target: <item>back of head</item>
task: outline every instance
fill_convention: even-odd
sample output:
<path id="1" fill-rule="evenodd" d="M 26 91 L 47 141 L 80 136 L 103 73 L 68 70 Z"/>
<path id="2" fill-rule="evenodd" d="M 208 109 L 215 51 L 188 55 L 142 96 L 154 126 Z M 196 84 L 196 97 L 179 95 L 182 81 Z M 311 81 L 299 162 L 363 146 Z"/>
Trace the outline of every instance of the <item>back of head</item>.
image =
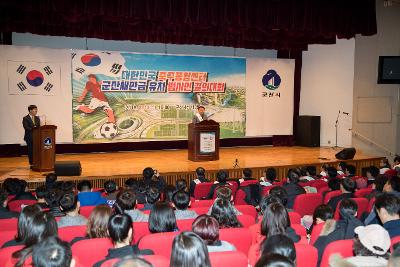
<path id="1" fill-rule="evenodd" d="M 226 183 L 228 179 L 229 176 L 227 171 L 225 170 L 220 170 L 219 172 L 218 170 L 217 177 L 217 181 L 220 183 Z"/>
<path id="2" fill-rule="evenodd" d="M 126 189 L 130 189 L 135 190 L 137 186 L 137 180 L 133 179 L 134 178 L 130 178 L 126 180 L 124 184 L 126 188 Z"/>
<path id="3" fill-rule="evenodd" d="M 47 204 L 50 208 L 57 207 L 59 207 L 59 201 L 61 197 L 61 193 L 58 190 L 54 189 L 50 189 L 47 193 L 45 197 L 45 200 Z"/>
<path id="4" fill-rule="evenodd" d="M 77 186 L 78 190 L 78 191 L 82 192 L 86 192 L 91 191 L 92 187 L 91 182 L 88 180 L 82 180 L 84 181 L 80 181 Z"/>
<path id="5" fill-rule="evenodd" d="M 278 254 L 266 254 L 268 255 L 263 255 L 257 262 L 255 266 L 256 267 L 295 267 L 296 265 L 288 258 Z"/>
<path id="6" fill-rule="evenodd" d="M 16 240 L 25 243 L 25 241 L 32 226 L 32 222 L 36 214 L 40 213 L 41 211 L 40 207 L 37 205 L 30 205 L 25 207 L 24 207 L 19 215 L 18 220 L 18 230 Z"/>
<path id="7" fill-rule="evenodd" d="M 186 191 L 187 189 L 187 183 L 185 179 L 180 179 L 176 181 L 176 191 L 180 191 L 181 190 Z"/>
<path id="8" fill-rule="evenodd" d="M 368 170 L 369 174 L 370 173 L 372 177 L 376 178 L 379 174 L 380 172 L 379 168 L 378 168 L 374 166 L 370 166 Z"/>
<path id="9" fill-rule="evenodd" d="M 345 178 L 341 180 L 341 184 L 344 190 L 348 192 L 354 193 L 354 192 L 356 188 L 356 182 L 350 178 Z"/>
<path id="10" fill-rule="evenodd" d="M 277 186 L 270 189 L 269 194 L 270 195 L 274 196 L 280 199 L 281 203 L 285 206 L 287 205 L 288 199 L 288 194 L 285 188 L 284 188 L 280 186 Z"/>
<path id="11" fill-rule="evenodd" d="M 286 234 L 286 230 L 290 225 L 290 220 L 286 208 L 280 203 L 273 203 L 266 207 L 264 212 L 263 217 L 261 224 L 261 234 L 265 236 L 270 236 L 278 234 Z"/>
<path id="12" fill-rule="evenodd" d="M 380 192 L 382 192 L 385 185 L 388 180 L 388 177 L 386 175 L 380 174 L 376 176 L 374 181 L 375 187 L 376 190 Z"/>
<path id="13" fill-rule="evenodd" d="M 49 213 L 38 212 L 34 217 L 31 224 L 25 240 L 25 247 L 29 247 L 36 244 L 40 242 L 46 238 L 52 236 L 57 236 L 58 232 L 57 222 L 53 216 Z"/>
<path id="14" fill-rule="evenodd" d="M 67 212 L 75 211 L 77 207 L 77 200 L 76 196 L 72 193 L 65 193 L 61 198 L 59 202 L 61 207 L 62 211 Z"/>
<path id="15" fill-rule="evenodd" d="M 340 186 L 341 182 L 339 178 L 333 177 L 335 178 L 330 178 L 328 182 L 328 187 L 333 191 L 340 190 Z"/>
<path id="16" fill-rule="evenodd" d="M 165 194 L 165 201 L 168 202 L 172 202 L 173 196 L 175 194 L 176 190 L 175 191 L 175 186 L 171 185 L 167 185 L 165 188 L 164 192 Z"/>
<path id="17" fill-rule="evenodd" d="M 4 204 L 8 197 L 8 194 L 6 190 L 2 188 L 0 188 L 0 207 L 4 207 Z"/>
<path id="18" fill-rule="evenodd" d="M 44 240 L 33 248 L 32 259 L 33 263 L 35 267 L 70 267 L 72 259 L 72 252 L 71 247 L 68 242 L 63 241 L 56 237 L 49 237 Z"/>
<path id="19" fill-rule="evenodd" d="M 391 187 L 393 191 L 400 192 L 400 177 L 396 176 L 392 176 L 388 181 L 388 183 Z"/>
<path id="20" fill-rule="evenodd" d="M 175 231 L 177 228 L 175 213 L 168 203 L 160 202 L 156 202 L 153 207 L 150 213 L 148 223 L 149 227 L 149 231 L 152 233 L 171 232 Z"/>
<path id="21" fill-rule="evenodd" d="M 343 219 L 351 217 L 355 217 L 357 213 L 358 209 L 358 205 L 357 204 L 354 200 L 350 199 L 343 199 L 340 203 L 339 207 L 340 211 L 339 211 L 341 216 Z"/>
<path id="22" fill-rule="evenodd" d="M 217 198 L 214 203 L 211 210 L 211 216 L 215 218 L 218 221 L 220 228 L 241 227 L 242 227 L 241 223 L 238 220 L 232 205 L 229 200 L 221 199 Z"/>
<path id="23" fill-rule="evenodd" d="M 123 189 L 125 190 L 121 190 L 117 195 L 115 206 L 117 212 L 122 213 L 126 210 L 131 210 L 135 208 L 136 204 L 136 195 L 133 190 L 127 189 Z"/>
<path id="24" fill-rule="evenodd" d="M 171 255 L 170 262 L 170 266 L 191 267 L 211 267 L 207 248 L 202 240 L 199 236 L 194 233 L 190 232 L 183 232 L 174 238 Z"/>
<path id="25" fill-rule="evenodd" d="M 270 181 L 271 183 L 275 181 L 277 176 L 277 173 L 275 168 L 267 168 L 265 171 L 266 179 Z"/>
<path id="26" fill-rule="evenodd" d="M 219 240 L 219 226 L 218 222 L 214 217 L 207 215 L 199 215 L 194 221 L 192 225 L 192 232 L 196 233 L 199 237 L 201 237 L 206 244 L 207 245 L 212 245 L 217 241 Z"/>
<path id="27" fill-rule="evenodd" d="M 223 200 L 231 201 L 232 195 L 232 189 L 227 186 L 221 186 L 216 189 L 216 198 L 225 199 Z"/>
<path id="28" fill-rule="evenodd" d="M 109 180 L 104 183 L 104 187 L 105 191 L 107 194 L 111 194 L 113 193 L 117 190 L 117 186 L 115 181 Z"/>
<path id="29" fill-rule="evenodd" d="M 204 168 L 202 167 L 198 167 L 195 172 L 196 172 L 197 177 L 199 177 L 204 178 L 205 176 L 205 172 L 206 172 Z"/>
<path id="30" fill-rule="evenodd" d="M 328 167 L 327 170 L 327 175 L 331 178 L 336 178 L 337 176 L 337 170 L 333 167 Z"/>
<path id="31" fill-rule="evenodd" d="M 278 254 L 288 258 L 293 262 L 295 262 L 296 258 L 296 252 L 294 243 L 290 238 L 285 235 L 281 234 L 277 234 L 266 238 L 262 243 L 261 247 L 262 255 L 271 254 Z"/>
<path id="32" fill-rule="evenodd" d="M 179 210 L 186 210 L 188 207 L 190 203 L 190 197 L 188 193 L 184 191 L 179 191 L 174 194 L 172 199 L 175 207 Z"/>
<path id="33" fill-rule="evenodd" d="M 129 231 L 132 229 L 133 232 L 132 220 L 131 217 L 125 214 L 114 214 L 109 218 L 108 225 L 108 229 L 109 235 L 113 242 L 115 243 L 119 243 L 124 241 L 129 235 Z"/>
<path id="34" fill-rule="evenodd" d="M 376 210 L 380 211 L 380 209 L 384 208 L 390 216 L 395 216 L 400 214 L 400 201 L 399 197 L 389 193 L 385 193 L 381 194 L 376 197 L 375 206 Z"/>
<path id="35" fill-rule="evenodd" d="M 325 204 L 322 204 L 315 208 L 313 215 L 313 223 L 315 224 L 318 218 L 319 220 L 325 221 L 329 219 L 333 219 L 334 215 L 334 211 L 333 210 L 329 205 Z"/>
<path id="36" fill-rule="evenodd" d="M 150 186 L 146 191 L 146 199 L 147 203 L 152 204 L 153 204 L 160 200 L 160 192 L 158 188 L 156 187 Z"/>
<path id="37" fill-rule="evenodd" d="M 246 178 L 251 178 L 252 176 L 252 170 L 250 168 L 247 168 L 243 169 L 243 176 Z"/>
<path id="38" fill-rule="evenodd" d="M 316 176 L 317 172 L 316 174 L 316 166 L 308 166 L 307 165 L 306 170 L 308 173 L 308 175 L 313 176 L 311 177 Z"/>
<path id="39" fill-rule="evenodd" d="M 75 184 L 71 181 L 66 181 L 61 184 L 61 189 L 62 191 L 67 193 L 68 192 L 74 192 L 75 190 Z"/>
<path id="40" fill-rule="evenodd" d="M 135 257 L 133 258 L 125 258 L 113 265 L 116 267 L 153 267 L 153 265 L 149 262 L 146 260 L 142 258 Z"/>
<path id="41" fill-rule="evenodd" d="M 293 169 L 292 169 L 288 171 L 288 173 L 287 177 L 289 182 L 295 184 L 297 184 L 299 182 L 300 174 L 297 170 Z"/>
<path id="42" fill-rule="evenodd" d="M 16 194 L 20 194 L 24 192 L 25 192 L 25 190 L 27 186 L 27 182 L 24 180 L 18 179 L 16 182 Z"/>
<path id="43" fill-rule="evenodd" d="M 46 177 L 45 184 L 46 188 L 51 189 L 53 188 L 55 183 L 56 183 L 57 179 L 57 175 L 54 173 L 50 173 L 46 175 Z"/>
<path id="44" fill-rule="evenodd" d="M 350 175 L 354 176 L 356 171 L 356 169 L 354 165 L 347 165 L 346 168 L 347 173 Z"/>
<path id="45" fill-rule="evenodd" d="M 150 167 L 148 167 L 144 169 L 143 172 L 143 176 L 144 180 L 150 180 L 152 179 L 154 175 L 154 170 Z"/>
<path id="46" fill-rule="evenodd" d="M 282 205 L 281 199 L 276 196 L 269 194 L 262 198 L 259 204 L 260 209 L 262 214 L 263 214 L 265 210 L 268 206 L 269 205 L 273 203 L 281 203 Z"/>
<path id="47" fill-rule="evenodd" d="M 108 223 L 109 219 L 112 214 L 112 210 L 109 206 L 105 204 L 101 204 L 96 206 L 91 213 L 88 219 L 86 236 L 90 238 L 102 238 L 109 237 L 108 230 Z"/>

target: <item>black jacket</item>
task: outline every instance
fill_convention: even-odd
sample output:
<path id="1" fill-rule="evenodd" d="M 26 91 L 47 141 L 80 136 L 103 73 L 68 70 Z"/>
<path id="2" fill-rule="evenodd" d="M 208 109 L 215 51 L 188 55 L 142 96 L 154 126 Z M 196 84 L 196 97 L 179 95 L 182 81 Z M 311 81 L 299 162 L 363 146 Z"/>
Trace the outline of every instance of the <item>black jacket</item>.
<path id="1" fill-rule="evenodd" d="M 353 193 L 342 193 L 342 194 L 331 198 L 328 202 L 328 205 L 335 211 L 339 202 L 345 199 L 349 199 L 354 197 Z"/>
<path id="2" fill-rule="evenodd" d="M 297 195 L 304 194 L 306 193 L 305 189 L 299 185 L 294 183 L 287 183 L 283 185 L 283 188 L 287 191 L 288 195 L 288 201 L 286 206 L 288 209 L 292 209 L 294 204 L 294 201 L 297 196 Z"/>
<path id="3" fill-rule="evenodd" d="M 108 254 L 105 259 L 98 262 L 93 265 L 93 267 L 99 267 L 103 264 L 102 263 L 110 259 L 118 258 L 122 258 L 127 256 L 144 255 L 154 255 L 153 251 L 149 250 L 139 250 L 138 246 L 136 245 L 132 245 L 134 246 L 127 246 L 119 248 L 113 248 L 108 250 Z"/>
<path id="4" fill-rule="evenodd" d="M 35 121 L 35 125 L 34 126 L 33 121 L 30 115 L 29 114 L 25 116 L 24 115 L 22 123 L 25 131 L 24 138 L 25 141 L 32 141 L 32 132 L 34 128 L 39 127 L 40 127 L 40 118 L 37 116 L 34 117 Z"/>
<path id="5" fill-rule="evenodd" d="M 196 185 L 196 183 L 193 179 L 190 183 L 189 188 L 189 192 L 191 196 L 194 196 L 194 192 Z M 197 178 L 201 183 L 208 182 L 210 181 L 204 177 L 197 177 Z"/>
<path id="6" fill-rule="evenodd" d="M 9 202 L 11 202 L 15 200 L 37 200 L 33 195 L 32 193 L 28 192 L 21 192 L 23 193 L 18 193 L 15 197 L 10 200 Z"/>
<path id="7" fill-rule="evenodd" d="M 206 199 L 212 199 L 214 195 L 214 192 L 218 187 L 227 186 L 230 184 L 226 182 L 227 183 L 217 183 L 212 185 L 209 192 L 206 197 Z"/>
<path id="8" fill-rule="evenodd" d="M 4 207 L 0 207 L 0 219 L 1 219 L 18 218 L 19 214 L 18 212 L 10 211 L 6 208 Z"/>

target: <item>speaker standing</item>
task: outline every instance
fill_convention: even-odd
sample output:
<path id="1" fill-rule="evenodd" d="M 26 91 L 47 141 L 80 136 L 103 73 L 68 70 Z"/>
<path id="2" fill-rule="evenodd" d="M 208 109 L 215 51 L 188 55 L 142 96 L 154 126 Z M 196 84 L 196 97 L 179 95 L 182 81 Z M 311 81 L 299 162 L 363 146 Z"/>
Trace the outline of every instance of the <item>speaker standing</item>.
<path id="1" fill-rule="evenodd" d="M 25 131 L 24 138 L 25 141 L 27 145 L 29 163 L 32 169 L 33 161 L 33 129 L 39 127 L 40 127 L 40 119 L 37 115 L 38 110 L 36 105 L 30 105 L 29 107 L 28 105 L 28 110 L 29 114 L 23 117 L 23 119 L 22 123 Z"/>

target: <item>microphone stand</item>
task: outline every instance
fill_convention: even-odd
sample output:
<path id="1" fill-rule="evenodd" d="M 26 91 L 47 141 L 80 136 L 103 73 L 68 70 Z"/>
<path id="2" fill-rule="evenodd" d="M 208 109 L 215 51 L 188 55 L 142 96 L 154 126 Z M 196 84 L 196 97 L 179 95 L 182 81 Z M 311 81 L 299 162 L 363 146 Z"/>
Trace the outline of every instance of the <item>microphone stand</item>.
<path id="1" fill-rule="evenodd" d="M 339 121 L 340 109 L 338 112 L 337 118 L 335 124 L 335 144 L 334 148 L 338 148 L 338 125 Z"/>
<path id="2" fill-rule="evenodd" d="M 238 159 L 235 159 L 235 162 L 233 168 L 240 168 L 238 163 Z"/>

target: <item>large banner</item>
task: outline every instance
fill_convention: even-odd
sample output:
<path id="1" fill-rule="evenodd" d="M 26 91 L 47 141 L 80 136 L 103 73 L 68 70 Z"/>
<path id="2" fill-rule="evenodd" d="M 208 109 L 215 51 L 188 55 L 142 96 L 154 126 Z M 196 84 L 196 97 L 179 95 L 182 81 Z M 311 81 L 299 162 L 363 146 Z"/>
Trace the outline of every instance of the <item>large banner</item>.
<path id="1" fill-rule="evenodd" d="M 74 143 L 118 142 L 156 140 L 172 140 L 187 139 L 187 126 L 192 120 L 198 106 L 204 106 L 208 117 L 220 123 L 221 138 L 245 137 L 246 128 L 246 58 L 166 55 L 125 53 L 118 52 L 75 51 L 72 54 L 73 135 Z"/>

